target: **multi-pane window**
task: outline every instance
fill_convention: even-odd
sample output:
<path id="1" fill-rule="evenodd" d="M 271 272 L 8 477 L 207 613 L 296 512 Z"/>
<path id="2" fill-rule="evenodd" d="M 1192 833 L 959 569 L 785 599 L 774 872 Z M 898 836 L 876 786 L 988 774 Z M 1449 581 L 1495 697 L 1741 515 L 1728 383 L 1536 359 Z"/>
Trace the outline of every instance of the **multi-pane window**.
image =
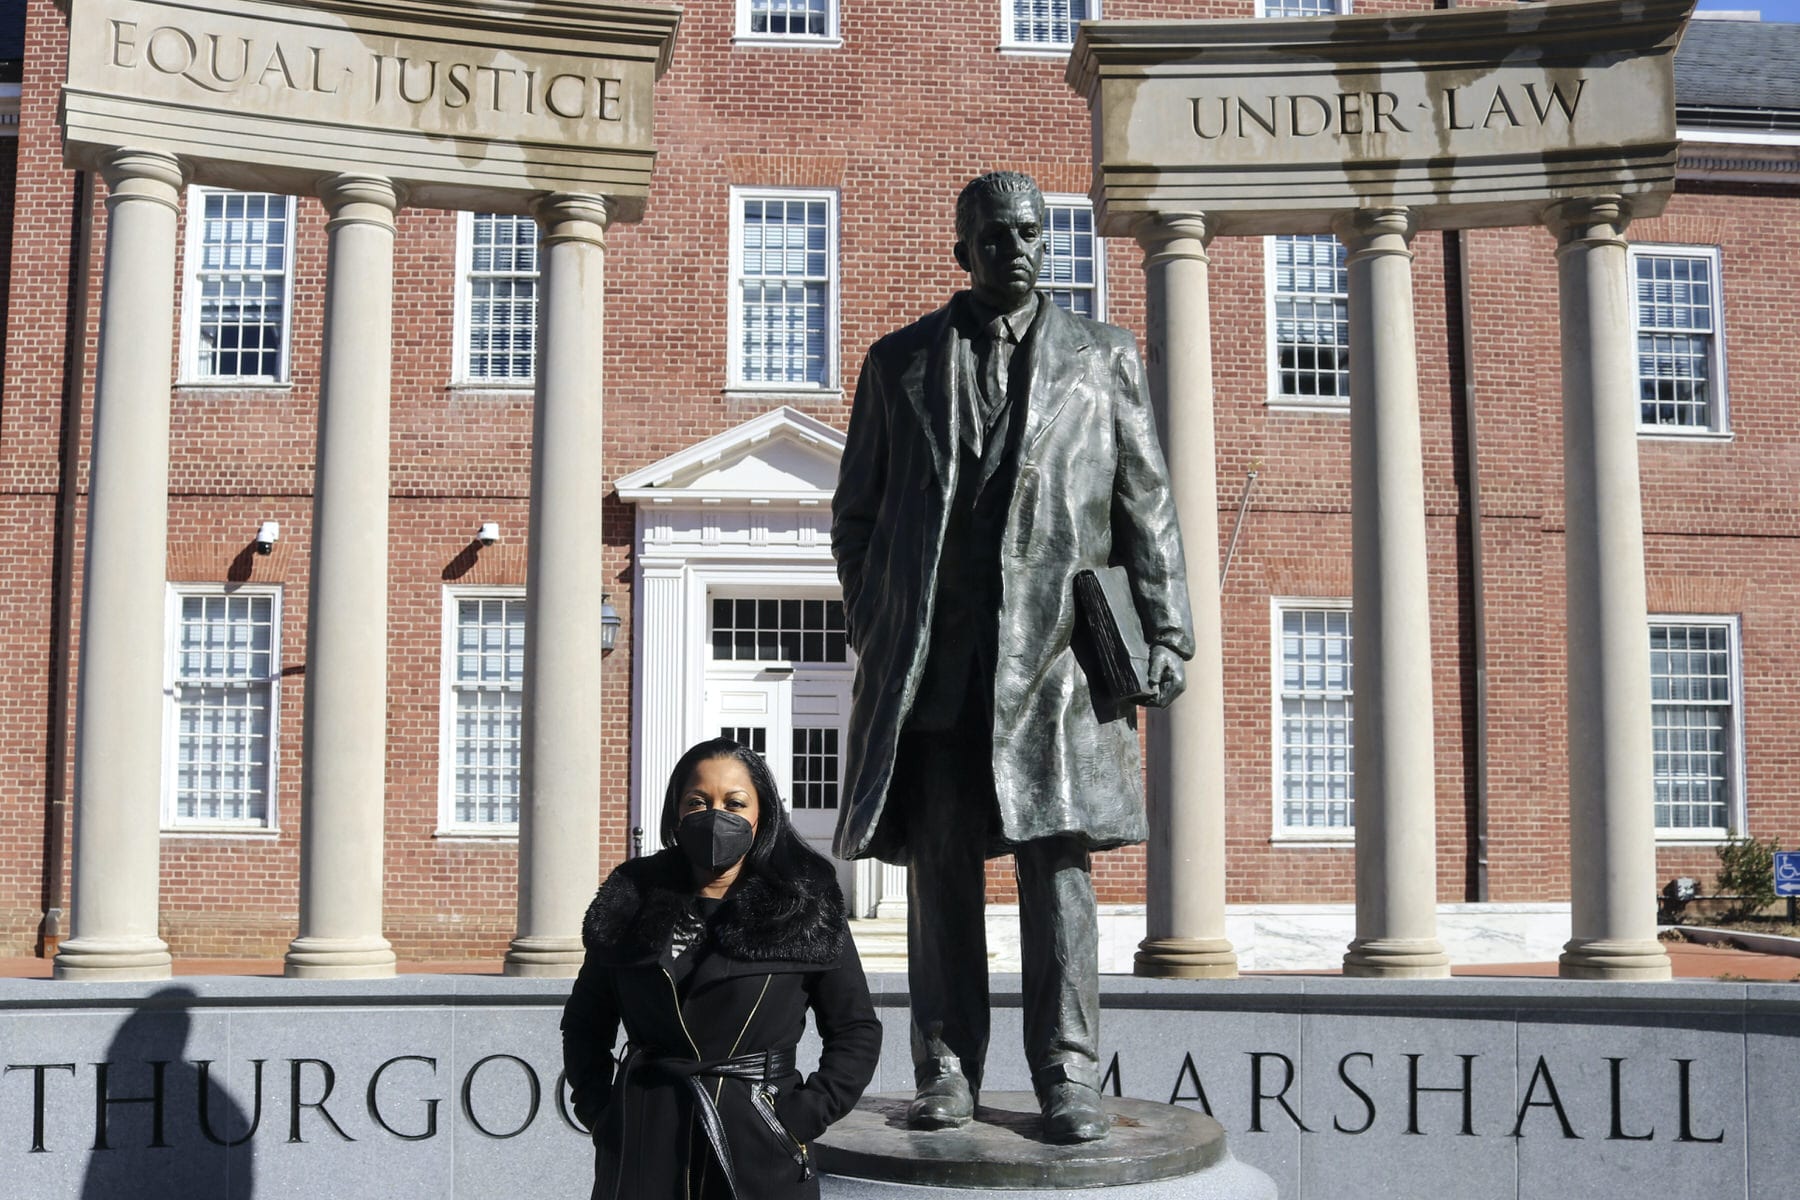
<path id="1" fill-rule="evenodd" d="M 1725 428 L 1724 377 L 1720 340 L 1719 258 L 1716 250 L 1634 246 L 1632 250 L 1641 428 L 1647 431 L 1680 433 L 1721 431 Z"/>
<path id="2" fill-rule="evenodd" d="M 840 730 L 835 727 L 812 728 L 794 727 L 792 734 L 792 777 L 791 806 L 796 809 L 834 809 L 838 807 L 841 759 L 840 748 Z"/>
<path id="3" fill-rule="evenodd" d="M 1275 402 L 1342 405 L 1349 401 L 1347 269 L 1343 244 L 1330 235 L 1284 235 L 1270 238 L 1270 318 L 1272 334 L 1272 397 Z"/>
<path id="4" fill-rule="evenodd" d="M 1347 832 L 1354 827 L 1354 733 L 1352 613 L 1345 607 L 1297 606 L 1277 607 L 1277 725 L 1276 753 L 1277 831 L 1286 833 Z"/>
<path id="5" fill-rule="evenodd" d="M 834 192 L 765 192 L 744 190 L 733 193 L 733 303 L 731 313 L 733 386 L 814 389 L 832 385 L 835 370 L 836 202 Z"/>
<path id="6" fill-rule="evenodd" d="M 1007 46 L 1067 48 L 1073 44 L 1077 23 L 1098 17 L 1099 0 L 1002 0 L 1002 43 Z"/>
<path id="7" fill-rule="evenodd" d="M 712 601 L 712 658 L 717 661 L 841 663 L 847 662 L 844 608 L 841 599 L 763 599 L 715 597 Z"/>
<path id="8" fill-rule="evenodd" d="M 286 378 L 292 236 L 292 201 L 289 196 L 195 188 L 188 209 L 187 273 L 183 309 L 183 379 L 194 382 L 226 381 L 279 382 Z"/>
<path id="9" fill-rule="evenodd" d="M 466 213 L 459 222 L 460 260 L 457 379 L 479 383 L 528 384 L 534 378 L 538 279 L 538 226 L 533 218 L 509 214 Z"/>
<path id="10" fill-rule="evenodd" d="M 834 0 L 739 0 L 738 36 L 752 39 L 803 40 L 827 39 L 834 36 Z"/>
<path id="11" fill-rule="evenodd" d="M 1291 17 L 1327 16 L 1348 12 L 1349 7 L 1348 0 L 1260 0 L 1260 12 L 1262 16 L 1278 18 Z"/>
<path id="12" fill-rule="evenodd" d="M 723 726 L 720 730 L 720 736 L 733 741 L 761 755 L 767 755 L 767 728 L 763 726 Z"/>
<path id="13" fill-rule="evenodd" d="M 1734 626 L 1730 621 L 1671 621 L 1665 618 L 1650 623 L 1654 803 L 1655 823 L 1658 832 L 1723 834 L 1730 829 L 1735 806 L 1734 785 L 1737 750 Z"/>
<path id="14" fill-rule="evenodd" d="M 1044 233 L 1046 248 L 1038 283 L 1058 305 L 1075 314 L 1091 318 L 1101 317 L 1101 242 L 1095 235 L 1092 208 L 1085 199 L 1053 197 L 1047 199 Z"/>
<path id="15" fill-rule="evenodd" d="M 445 710 L 443 827 L 450 829 L 513 832 L 519 820 L 522 690 L 526 628 L 526 601 L 517 589 L 448 594 Z"/>
<path id="16" fill-rule="evenodd" d="M 279 672 L 277 593 L 268 587 L 171 587 L 170 672 L 165 826 L 263 828 L 274 825 L 273 797 L 277 683 Z"/>

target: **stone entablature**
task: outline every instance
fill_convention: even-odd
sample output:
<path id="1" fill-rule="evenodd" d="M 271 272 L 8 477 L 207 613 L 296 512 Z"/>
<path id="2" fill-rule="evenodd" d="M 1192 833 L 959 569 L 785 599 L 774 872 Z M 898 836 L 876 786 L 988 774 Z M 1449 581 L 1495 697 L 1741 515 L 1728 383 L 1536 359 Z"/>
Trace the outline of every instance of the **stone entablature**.
<path id="1" fill-rule="evenodd" d="M 1450 964 L 1436 933 L 1436 775 L 1427 551 L 1412 242 L 1419 230 L 1543 224 L 1557 240 L 1563 415 L 1572 932 L 1559 969 L 1574 978 L 1667 979 L 1669 958 L 1655 937 L 1651 751 L 1642 716 L 1652 704 L 1642 638 L 1647 609 L 1637 444 L 1638 400 L 1625 230 L 1634 217 L 1659 214 L 1673 188 L 1678 159 L 1673 60 L 1693 0 L 1577 0 L 1540 6 L 1281 21 L 1111 21 L 1083 23 L 1065 77 L 1090 103 L 1097 227 L 1134 237 L 1145 250 L 1147 363 L 1190 563 L 1211 563 L 1219 547 L 1207 247 L 1218 235 L 1335 234 L 1345 253 L 1356 669 L 1356 934 L 1344 958 L 1345 974 L 1394 978 L 1444 977 Z M 1224 922 L 1223 640 L 1219 581 L 1207 569 L 1188 574 L 1196 643 L 1186 696 L 1150 720 L 1147 935 L 1135 960 L 1138 974 L 1224 976 L 1237 970 Z"/>
<path id="2" fill-rule="evenodd" d="M 328 0 L 308 4 L 239 0 L 229 5 L 162 0 L 70 0 L 70 55 L 63 96 L 66 159 L 92 168 L 116 146 L 158 150 L 179 156 L 197 184 L 310 193 L 318 177 L 371 172 L 396 182 L 411 205 L 525 213 L 534 195 L 559 190 L 608 195 L 612 221 L 640 216 L 653 164 L 651 88 L 669 62 L 679 10 L 671 6 L 545 2 L 530 5 L 400 0 Z"/>
<path id="3" fill-rule="evenodd" d="M 1660 212 L 1677 166 L 1672 56 L 1692 0 L 1606 0 L 1602 2 L 1278 21 L 1108 21 L 1082 25 L 1066 77 L 1092 108 L 1096 167 L 1093 196 L 1104 233 L 1124 236 L 1146 212 L 1205 212 L 1219 234 L 1327 233 L 1338 211 L 1386 206 L 1408 206 L 1422 229 L 1535 224 L 1547 199 L 1602 192 L 1626 197 L 1639 217 Z"/>

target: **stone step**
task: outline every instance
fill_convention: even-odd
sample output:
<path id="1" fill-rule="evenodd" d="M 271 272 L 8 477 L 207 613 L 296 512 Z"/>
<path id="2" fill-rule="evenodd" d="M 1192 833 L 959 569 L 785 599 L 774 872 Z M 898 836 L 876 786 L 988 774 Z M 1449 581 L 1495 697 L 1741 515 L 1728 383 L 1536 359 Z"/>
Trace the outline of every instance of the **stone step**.
<path id="1" fill-rule="evenodd" d="M 906 922 L 904 918 L 870 918 L 849 920 L 849 928 L 865 971 L 904 971 L 907 959 L 907 941 Z"/>
<path id="2" fill-rule="evenodd" d="M 847 922 L 865 971 L 902 972 L 907 968 L 907 939 L 906 918 L 856 918 Z M 988 958 L 991 965 L 1001 956 L 990 931 Z"/>

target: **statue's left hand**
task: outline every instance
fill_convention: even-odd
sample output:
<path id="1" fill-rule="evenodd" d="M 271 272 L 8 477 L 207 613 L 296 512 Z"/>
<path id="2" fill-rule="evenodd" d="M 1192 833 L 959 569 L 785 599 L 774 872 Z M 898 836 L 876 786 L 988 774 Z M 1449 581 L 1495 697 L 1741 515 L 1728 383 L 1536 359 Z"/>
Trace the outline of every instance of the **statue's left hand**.
<path id="1" fill-rule="evenodd" d="M 1150 704 L 1156 707 L 1167 707 L 1184 691 L 1186 683 L 1184 667 L 1181 659 L 1174 651 L 1158 643 L 1151 648 L 1147 668 L 1147 684 L 1154 694 Z"/>

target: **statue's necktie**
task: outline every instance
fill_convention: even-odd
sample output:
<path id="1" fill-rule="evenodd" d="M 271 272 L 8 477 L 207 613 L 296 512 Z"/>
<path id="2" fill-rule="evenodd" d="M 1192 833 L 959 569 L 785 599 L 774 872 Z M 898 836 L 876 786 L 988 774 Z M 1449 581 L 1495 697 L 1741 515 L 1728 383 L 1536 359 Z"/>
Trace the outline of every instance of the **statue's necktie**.
<path id="1" fill-rule="evenodd" d="M 1006 399 L 1009 361 L 1013 345 L 1010 327 L 1004 318 L 996 318 L 988 326 L 978 345 L 978 365 L 984 418 L 990 420 Z"/>

